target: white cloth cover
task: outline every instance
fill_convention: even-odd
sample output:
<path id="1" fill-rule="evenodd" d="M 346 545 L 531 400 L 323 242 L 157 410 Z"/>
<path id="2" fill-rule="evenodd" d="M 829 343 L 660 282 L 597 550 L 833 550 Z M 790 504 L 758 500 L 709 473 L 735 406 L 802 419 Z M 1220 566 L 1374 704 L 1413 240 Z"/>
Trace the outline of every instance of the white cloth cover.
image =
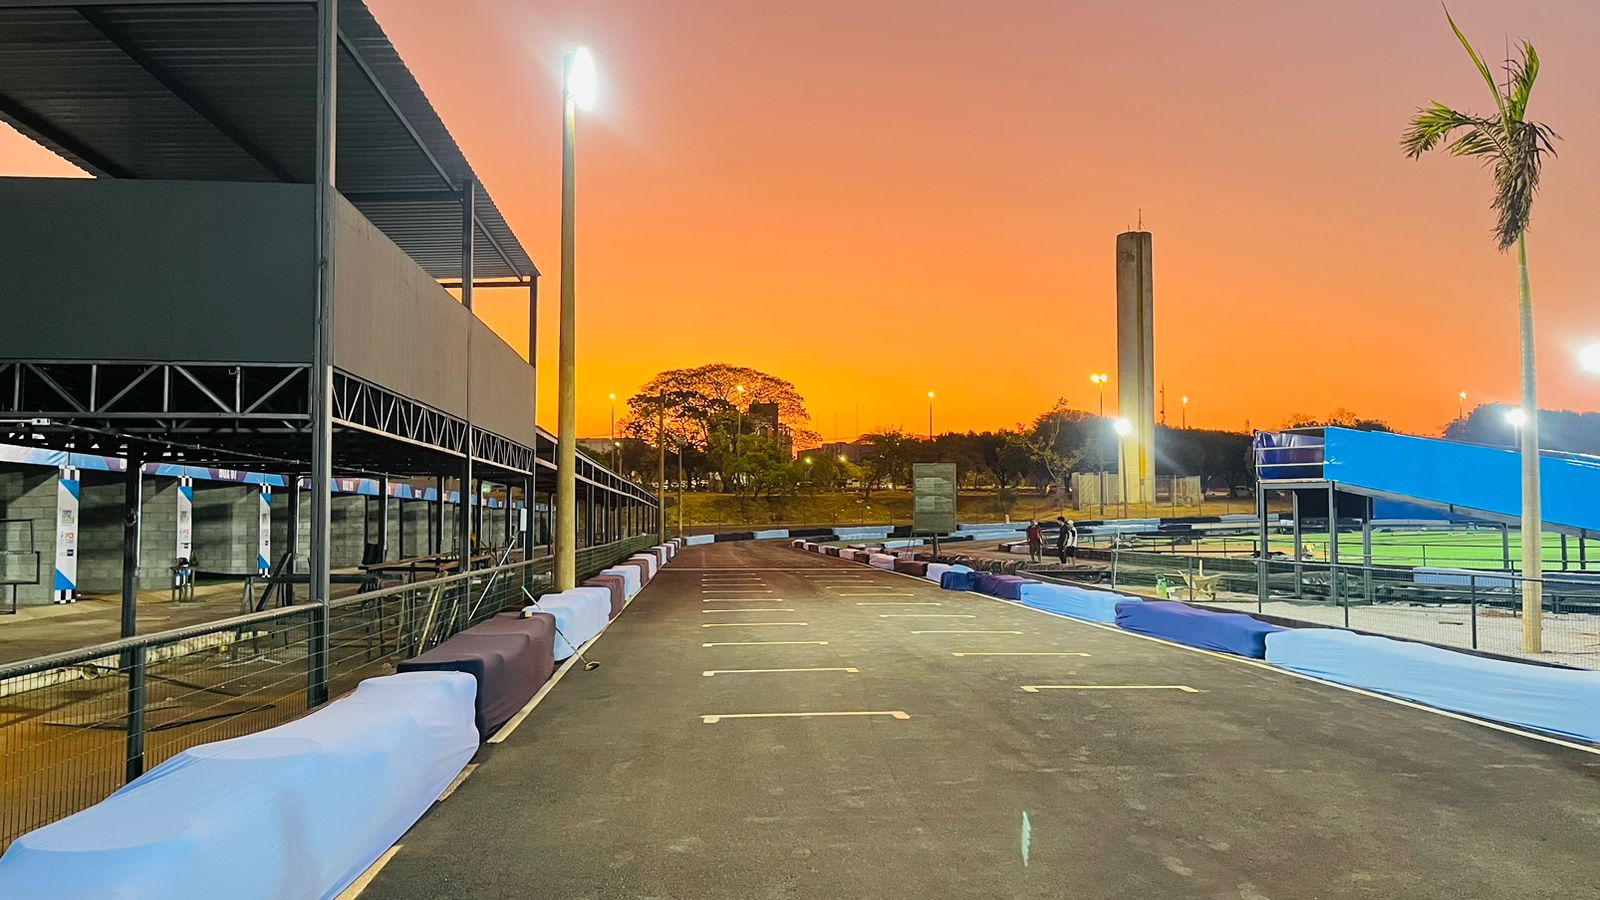
<path id="1" fill-rule="evenodd" d="M 11 898 L 118 898 L 122 900 L 207 900 L 221 896 L 243 900 L 291 900 L 335 897 L 377 859 L 426 811 L 477 751 L 479 739 L 474 723 L 475 679 L 457 672 L 417 672 L 367 679 L 350 695 L 293 722 L 246 736 L 197 746 L 177 754 L 91 808 L 31 832 L 13 843 L 0 861 L 0 896 Z"/>
<path id="2" fill-rule="evenodd" d="M 524 612 L 544 612 L 552 614 L 555 618 L 558 631 L 555 638 L 555 658 L 560 661 L 573 655 L 577 648 L 599 634 L 609 621 L 610 593 L 606 587 L 577 587 L 563 592 L 542 596 L 536 603 L 525 608 Z"/>
<path id="3" fill-rule="evenodd" d="M 659 567 L 659 563 L 656 557 L 653 553 L 639 553 L 628 558 L 631 560 L 637 560 L 647 562 L 647 571 L 646 578 L 653 578 L 658 571 Z"/>
<path id="4" fill-rule="evenodd" d="M 602 570 L 600 574 L 620 576 L 624 579 L 625 595 L 627 599 L 631 599 L 638 593 L 642 586 L 642 581 L 638 568 L 633 566 L 614 566 Z"/>
<path id="5" fill-rule="evenodd" d="M 940 576 L 945 572 L 952 568 L 949 564 L 936 563 L 930 562 L 925 573 L 924 577 L 938 585 L 940 581 Z"/>
<path id="6" fill-rule="evenodd" d="M 880 569 L 893 570 L 894 564 L 896 558 L 890 554 L 880 553 L 872 553 L 868 560 L 869 565 Z"/>

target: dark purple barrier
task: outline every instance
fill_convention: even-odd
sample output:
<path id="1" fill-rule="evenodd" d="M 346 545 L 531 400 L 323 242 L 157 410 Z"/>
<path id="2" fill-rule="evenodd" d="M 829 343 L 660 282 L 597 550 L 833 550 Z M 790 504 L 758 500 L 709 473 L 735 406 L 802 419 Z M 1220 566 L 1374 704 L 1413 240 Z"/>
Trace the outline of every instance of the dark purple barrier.
<path id="1" fill-rule="evenodd" d="M 927 567 L 927 563 L 922 561 L 907 560 L 901 559 L 894 562 L 894 571 L 921 577 L 926 575 Z"/>
<path id="2" fill-rule="evenodd" d="M 641 560 L 628 559 L 621 562 L 617 565 L 630 565 L 636 567 L 639 571 L 639 579 L 641 587 L 648 583 L 650 579 L 649 563 Z"/>
<path id="3" fill-rule="evenodd" d="M 609 617 L 615 618 L 625 605 L 626 601 L 625 589 L 626 585 L 625 579 L 619 575 L 597 575 L 583 582 L 583 586 L 607 587 L 611 593 Z"/>
<path id="4" fill-rule="evenodd" d="M 455 671 L 472 675 L 476 681 L 475 721 L 480 737 L 485 738 L 519 711 L 554 672 L 554 617 L 541 613 L 525 618 L 514 612 L 498 615 L 466 631 L 425 653 L 399 663 L 396 671 Z"/>
<path id="5" fill-rule="evenodd" d="M 978 592 L 1005 599 L 1020 600 L 1020 586 L 1030 580 L 1020 576 L 1003 574 L 979 573 L 976 579 L 976 588 Z"/>

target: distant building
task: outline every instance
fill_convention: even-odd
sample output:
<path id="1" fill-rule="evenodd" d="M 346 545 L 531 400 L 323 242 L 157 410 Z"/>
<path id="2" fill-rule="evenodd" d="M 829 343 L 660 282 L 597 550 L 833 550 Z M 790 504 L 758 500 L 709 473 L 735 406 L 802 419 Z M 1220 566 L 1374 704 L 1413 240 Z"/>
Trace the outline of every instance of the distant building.
<path id="1" fill-rule="evenodd" d="M 869 440 L 861 438 L 851 442 L 831 442 L 823 444 L 813 452 L 829 455 L 836 459 L 841 458 L 854 464 L 859 464 L 871 451 L 872 445 Z"/>
<path id="2" fill-rule="evenodd" d="M 792 432 L 781 422 L 779 405 L 775 402 L 752 402 L 743 414 L 743 433 L 764 436 L 776 442 L 786 454 L 793 455 Z"/>

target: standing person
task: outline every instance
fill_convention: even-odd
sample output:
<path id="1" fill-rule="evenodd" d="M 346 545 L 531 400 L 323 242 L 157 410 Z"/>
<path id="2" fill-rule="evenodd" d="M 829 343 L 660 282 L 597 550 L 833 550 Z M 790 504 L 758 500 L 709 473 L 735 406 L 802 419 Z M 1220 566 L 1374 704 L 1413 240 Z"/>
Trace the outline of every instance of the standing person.
<path id="1" fill-rule="evenodd" d="M 1056 553 L 1060 564 L 1066 564 L 1069 554 L 1069 548 L 1075 553 L 1076 541 L 1076 532 L 1071 522 L 1063 516 L 1057 516 L 1058 532 L 1056 538 Z"/>
<path id="2" fill-rule="evenodd" d="M 1030 517 L 1025 533 L 1028 545 L 1031 562 L 1040 562 L 1042 558 L 1042 528 L 1036 520 Z"/>

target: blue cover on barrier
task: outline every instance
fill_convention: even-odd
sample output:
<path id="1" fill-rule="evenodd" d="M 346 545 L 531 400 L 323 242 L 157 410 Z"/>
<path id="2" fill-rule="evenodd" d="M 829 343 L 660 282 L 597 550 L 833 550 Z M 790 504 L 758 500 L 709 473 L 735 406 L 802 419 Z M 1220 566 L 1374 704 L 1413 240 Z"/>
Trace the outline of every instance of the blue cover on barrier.
<path id="1" fill-rule="evenodd" d="M 1285 630 L 1241 613 L 1227 613 L 1204 610 L 1173 601 L 1136 601 L 1117 603 L 1115 625 L 1127 630 L 1171 640 L 1188 645 L 1260 659 L 1265 657 L 1266 635 Z"/>
<path id="2" fill-rule="evenodd" d="M 31 832 L 11 844 L 0 862 L 0 895 L 9 898 L 118 898 L 122 900 L 207 900 L 221 896 L 239 900 L 335 897 L 391 846 L 455 778 L 479 747 L 473 722 L 474 680 L 461 673 L 426 672 L 379 677 L 362 682 L 353 693 L 293 722 L 254 734 L 199 746 L 181 752 L 89 809 Z"/>
<path id="3" fill-rule="evenodd" d="M 580 587 L 554 594 L 546 594 L 524 611 L 551 613 L 555 617 L 557 632 L 554 643 L 554 657 L 558 662 L 573 655 L 577 648 L 600 633 L 609 621 L 609 593 L 605 588 Z"/>
<path id="4" fill-rule="evenodd" d="M 965 566 L 955 565 L 940 575 L 940 587 L 946 590 L 969 591 L 975 590 L 978 573 Z"/>
<path id="5" fill-rule="evenodd" d="M 1095 590 L 1074 586 L 1029 582 L 1021 586 L 1019 600 L 1026 606 L 1090 621 L 1111 624 L 1116 623 L 1116 605 L 1121 602 L 1140 602 L 1139 598 L 1102 590 Z"/>
<path id="6" fill-rule="evenodd" d="M 1266 642 L 1268 662 L 1290 670 L 1344 684 L 1421 702 L 1431 706 L 1600 744 L 1600 672 L 1559 669 L 1484 658 L 1425 645 L 1331 629 L 1298 629 L 1271 635 Z"/>

